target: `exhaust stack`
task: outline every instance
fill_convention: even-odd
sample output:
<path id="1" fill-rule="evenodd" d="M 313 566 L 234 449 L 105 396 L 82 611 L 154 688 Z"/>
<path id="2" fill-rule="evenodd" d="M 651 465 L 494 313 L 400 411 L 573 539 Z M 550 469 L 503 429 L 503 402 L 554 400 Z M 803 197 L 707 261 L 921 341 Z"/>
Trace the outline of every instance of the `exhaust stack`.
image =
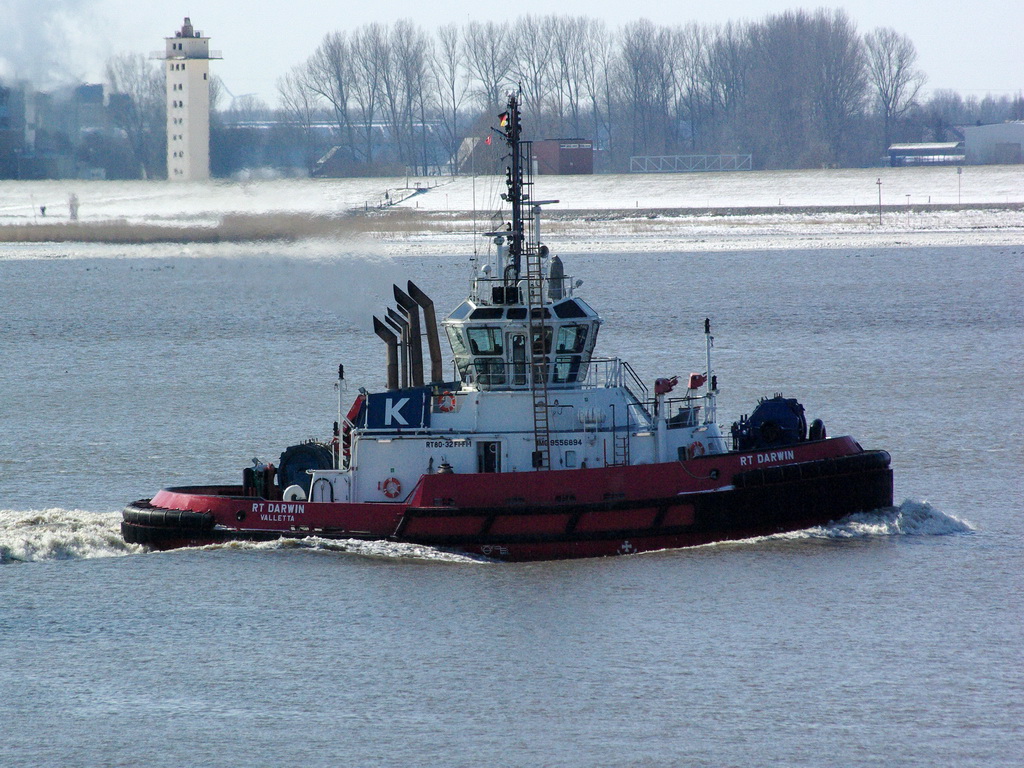
<path id="1" fill-rule="evenodd" d="M 373 316 L 373 320 L 374 332 L 386 343 L 387 347 L 386 359 L 387 365 L 387 381 L 386 386 L 387 390 L 398 390 L 398 338 L 384 323 L 375 316 Z"/>
<path id="2" fill-rule="evenodd" d="M 422 309 L 426 335 L 431 363 L 431 384 L 439 384 L 443 382 L 443 364 L 433 301 L 410 280 L 408 284 L 408 294 Z"/>
<path id="3" fill-rule="evenodd" d="M 411 375 L 411 386 L 420 387 L 424 385 L 424 375 L 419 304 L 396 285 L 393 288 L 396 301 L 408 319 L 409 327 L 409 364 Z"/>
<path id="4" fill-rule="evenodd" d="M 387 307 L 384 321 L 396 332 L 399 342 L 399 357 L 401 374 L 400 383 L 402 388 L 407 388 L 410 383 L 410 376 L 409 353 L 410 331 L 409 323 L 405 316 L 393 308 Z"/>

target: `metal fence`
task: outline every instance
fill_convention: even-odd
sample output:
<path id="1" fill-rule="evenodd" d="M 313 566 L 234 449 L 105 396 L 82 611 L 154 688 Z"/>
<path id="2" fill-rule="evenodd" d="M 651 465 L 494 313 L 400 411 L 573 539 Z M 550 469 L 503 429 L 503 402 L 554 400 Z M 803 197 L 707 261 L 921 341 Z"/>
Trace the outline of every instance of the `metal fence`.
<path id="1" fill-rule="evenodd" d="M 664 156 L 635 156 L 630 158 L 630 173 L 675 173 L 721 171 L 748 171 L 752 169 L 752 154 L 744 155 L 686 155 Z"/>

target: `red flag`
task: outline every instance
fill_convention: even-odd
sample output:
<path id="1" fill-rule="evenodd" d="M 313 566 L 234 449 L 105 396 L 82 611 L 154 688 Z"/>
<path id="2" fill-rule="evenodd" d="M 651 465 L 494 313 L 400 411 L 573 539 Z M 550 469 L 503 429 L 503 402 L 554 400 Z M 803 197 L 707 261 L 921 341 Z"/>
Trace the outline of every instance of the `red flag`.
<path id="1" fill-rule="evenodd" d="M 491 136 L 487 135 L 485 139 L 485 144 L 487 145 L 491 145 L 492 141 Z"/>

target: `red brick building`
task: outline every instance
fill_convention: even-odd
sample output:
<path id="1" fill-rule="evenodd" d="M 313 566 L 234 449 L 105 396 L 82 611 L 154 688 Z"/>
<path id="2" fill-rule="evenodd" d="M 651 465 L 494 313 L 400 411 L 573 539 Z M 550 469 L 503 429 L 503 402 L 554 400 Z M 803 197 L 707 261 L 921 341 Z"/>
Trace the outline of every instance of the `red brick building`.
<path id="1" fill-rule="evenodd" d="M 564 138 L 533 141 L 533 156 L 538 174 L 593 174 L 593 141 L 575 138 Z"/>

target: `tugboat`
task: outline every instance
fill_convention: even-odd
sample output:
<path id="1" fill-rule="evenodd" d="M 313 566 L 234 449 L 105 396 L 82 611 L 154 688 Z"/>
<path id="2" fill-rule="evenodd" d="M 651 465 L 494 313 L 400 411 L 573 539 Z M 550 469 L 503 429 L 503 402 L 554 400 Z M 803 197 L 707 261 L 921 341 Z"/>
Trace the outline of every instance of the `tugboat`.
<path id="1" fill-rule="evenodd" d="M 652 393 L 626 361 L 593 356 L 602 320 L 540 238 L 541 206 L 555 201 L 534 200 L 531 143 L 522 139 L 519 97 L 512 94 L 495 130 L 508 144 L 507 193 L 511 219 L 488 236 L 495 245 L 492 262 L 475 268 L 469 296 L 442 321 L 458 372 L 456 380 L 446 380 L 433 302 L 413 283 L 393 289 L 397 306 L 373 321 L 375 332 L 386 343 L 387 383 L 383 392 L 363 389 L 343 416 L 344 369 L 339 365 L 339 407 L 333 440 L 292 445 L 282 453 L 277 465 L 258 463 L 243 470 L 241 485 L 173 487 L 125 507 L 121 529 L 125 540 L 164 549 L 228 541 L 307 537 L 408 542 L 512 561 L 618 555 L 754 537 L 826 524 L 852 513 L 892 506 L 893 490 L 889 453 L 864 450 L 851 436 L 829 437 L 820 418 L 808 424 L 802 404 L 779 394 L 763 399 L 724 434 L 717 424 L 718 379 L 713 370 L 711 320 L 704 320 L 706 371 L 654 380 Z M 422 338 L 426 336 L 430 360 L 429 381 L 425 381 Z"/>

